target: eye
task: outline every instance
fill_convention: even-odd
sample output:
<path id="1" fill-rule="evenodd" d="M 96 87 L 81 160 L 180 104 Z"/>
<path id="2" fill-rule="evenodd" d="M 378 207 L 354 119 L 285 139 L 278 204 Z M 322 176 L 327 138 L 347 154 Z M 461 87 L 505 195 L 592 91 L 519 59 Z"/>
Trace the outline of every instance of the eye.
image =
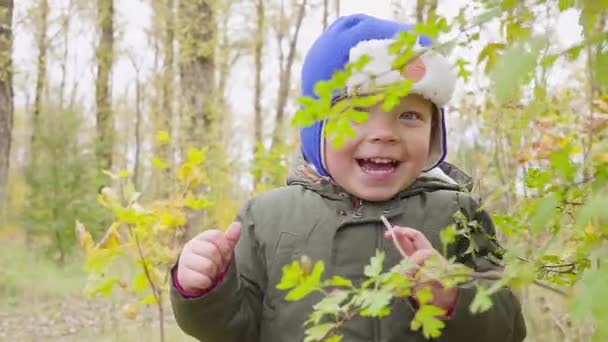
<path id="1" fill-rule="evenodd" d="M 418 112 L 412 111 L 407 111 L 400 114 L 399 117 L 400 120 L 408 121 L 415 120 L 421 120 L 421 116 Z"/>

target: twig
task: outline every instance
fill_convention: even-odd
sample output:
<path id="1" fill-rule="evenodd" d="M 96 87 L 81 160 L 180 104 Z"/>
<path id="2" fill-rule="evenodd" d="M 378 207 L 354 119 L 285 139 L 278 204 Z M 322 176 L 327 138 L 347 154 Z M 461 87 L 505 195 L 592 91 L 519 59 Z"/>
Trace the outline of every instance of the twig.
<path id="1" fill-rule="evenodd" d="M 497 281 L 503 279 L 503 273 L 500 271 L 491 270 L 493 271 L 462 273 L 448 274 L 444 276 L 440 277 L 440 279 L 446 278 L 463 277 L 468 277 L 472 278 L 471 281 L 478 280 L 484 280 Z M 392 226 L 385 216 L 381 215 L 380 217 L 385 226 L 393 238 L 393 245 L 397 248 L 404 259 L 408 259 L 408 256 L 398 243 L 396 235 Z M 551 285 L 538 280 L 534 280 L 533 284 L 540 287 L 565 297 L 569 295 L 564 291 Z M 430 283 L 439 280 L 435 277 L 431 276 L 427 273 L 423 272 L 424 275 L 432 280 L 421 282 L 420 284 Z M 565 267 L 571 265 L 554 265 L 558 267 Z"/>
<path id="2" fill-rule="evenodd" d="M 388 221 L 384 215 L 381 215 L 380 217 L 386 228 L 390 234 L 391 234 L 394 246 L 398 249 L 401 255 L 404 259 L 408 259 L 407 255 L 398 242 L 397 237 L 393 228 L 389 221 Z"/>

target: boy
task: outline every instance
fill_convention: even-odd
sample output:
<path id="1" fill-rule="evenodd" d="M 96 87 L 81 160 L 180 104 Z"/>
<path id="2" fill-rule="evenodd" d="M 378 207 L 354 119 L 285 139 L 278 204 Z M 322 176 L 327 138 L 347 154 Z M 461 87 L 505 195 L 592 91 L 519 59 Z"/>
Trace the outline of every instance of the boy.
<path id="1" fill-rule="evenodd" d="M 283 266 L 305 254 L 314 261 L 323 260 L 326 266 L 325 277 L 339 275 L 358 282 L 364 279 L 363 270 L 377 249 L 385 251 L 387 265 L 399 264 L 401 256 L 386 234 L 380 217 L 384 216 L 392 222 L 398 243 L 413 262 L 420 264 L 434 254 L 440 245 L 439 232 L 454 221 L 453 215 L 460 210 L 471 220 L 477 220 L 484 230 L 475 233 L 479 249 L 476 256 L 464 255 L 467 244 L 457 243 L 447 253 L 480 272 L 495 267 L 488 257 L 499 249 L 492 237 L 495 232 L 491 220 L 470 195 L 438 168 L 446 155 L 445 126 L 442 109 L 452 95 L 455 78 L 447 61 L 430 50 L 423 52 L 402 71 L 391 70 L 392 60 L 386 49 L 398 33 L 412 27 L 363 15 L 354 15 L 339 19 L 322 34 L 307 53 L 302 72 L 302 94 L 312 96 L 315 82 L 329 79 L 333 73 L 367 53 L 374 58 L 362 72 L 349 79 L 347 89 L 334 96 L 334 104 L 354 93 L 372 93 L 371 77 L 377 86 L 408 78 L 415 82 L 410 94 L 388 113 L 383 111 L 381 103 L 365 109 L 369 114 L 368 121 L 355 125 L 356 136 L 339 149 L 326 141 L 323 121 L 301 130 L 302 151 L 307 164 L 288 180 L 288 186 L 265 193 L 252 200 L 226 232 L 206 231 L 186 244 L 173 271 L 172 303 L 178 324 L 187 333 L 206 342 L 260 342 L 303 341 L 303 325 L 319 297 L 311 295 L 296 303 L 283 300 L 286 293 L 275 288 L 281 278 Z M 434 304 L 447 311 L 446 324 L 440 341 L 522 341 L 525 336 L 525 326 L 519 304 L 507 289 L 499 291 L 490 310 L 478 315 L 471 314 L 468 310 L 476 289 L 464 287 L 445 289 L 439 284 L 433 284 Z M 357 317 L 346 322 L 341 329 L 345 341 L 424 341 L 422 334 L 411 330 L 408 325 L 415 313 L 407 301 L 394 301 L 390 315 L 382 319 Z M 419 43 L 423 48 L 431 43 L 421 36 Z"/>

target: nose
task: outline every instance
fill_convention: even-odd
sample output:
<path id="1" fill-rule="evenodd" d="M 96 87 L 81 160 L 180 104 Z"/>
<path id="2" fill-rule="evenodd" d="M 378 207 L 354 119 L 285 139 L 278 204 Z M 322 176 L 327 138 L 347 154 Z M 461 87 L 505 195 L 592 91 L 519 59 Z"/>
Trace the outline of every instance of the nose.
<path id="1" fill-rule="evenodd" d="M 367 140 L 372 143 L 394 143 L 399 141 L 399 136 L 397 132 L 397 124 L 392 120 L 390 115 L 370 115 L 367 123 L 367 131 L 366 129 Z"/>

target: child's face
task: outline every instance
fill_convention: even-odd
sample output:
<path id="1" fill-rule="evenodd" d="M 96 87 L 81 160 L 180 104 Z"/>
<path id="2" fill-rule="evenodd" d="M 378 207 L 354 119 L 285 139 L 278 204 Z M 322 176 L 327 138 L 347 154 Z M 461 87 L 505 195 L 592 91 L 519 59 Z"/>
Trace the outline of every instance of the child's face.
<path id="1" fill-rule="evenodd" d="M 402 99 L 401 103 L 390 112 L 383 112 L 381 103 L 368 108 L 369 118 L 365 123 L 355 125 L 356 137 L 348 140 L 342 148 L 337 149 L 328 140 L 325 145 L 325 155 L 327 168 L 334 181 L 350 193 L 362 199 L 370 201 L 380 201 L 389 199 L 413 183 L 416 178 L 422 171 L 427 160 L 431 135 L 431 126 L 433 114 L 433 106 L 431 102 L 418 95 L 411 94 Z"/>

